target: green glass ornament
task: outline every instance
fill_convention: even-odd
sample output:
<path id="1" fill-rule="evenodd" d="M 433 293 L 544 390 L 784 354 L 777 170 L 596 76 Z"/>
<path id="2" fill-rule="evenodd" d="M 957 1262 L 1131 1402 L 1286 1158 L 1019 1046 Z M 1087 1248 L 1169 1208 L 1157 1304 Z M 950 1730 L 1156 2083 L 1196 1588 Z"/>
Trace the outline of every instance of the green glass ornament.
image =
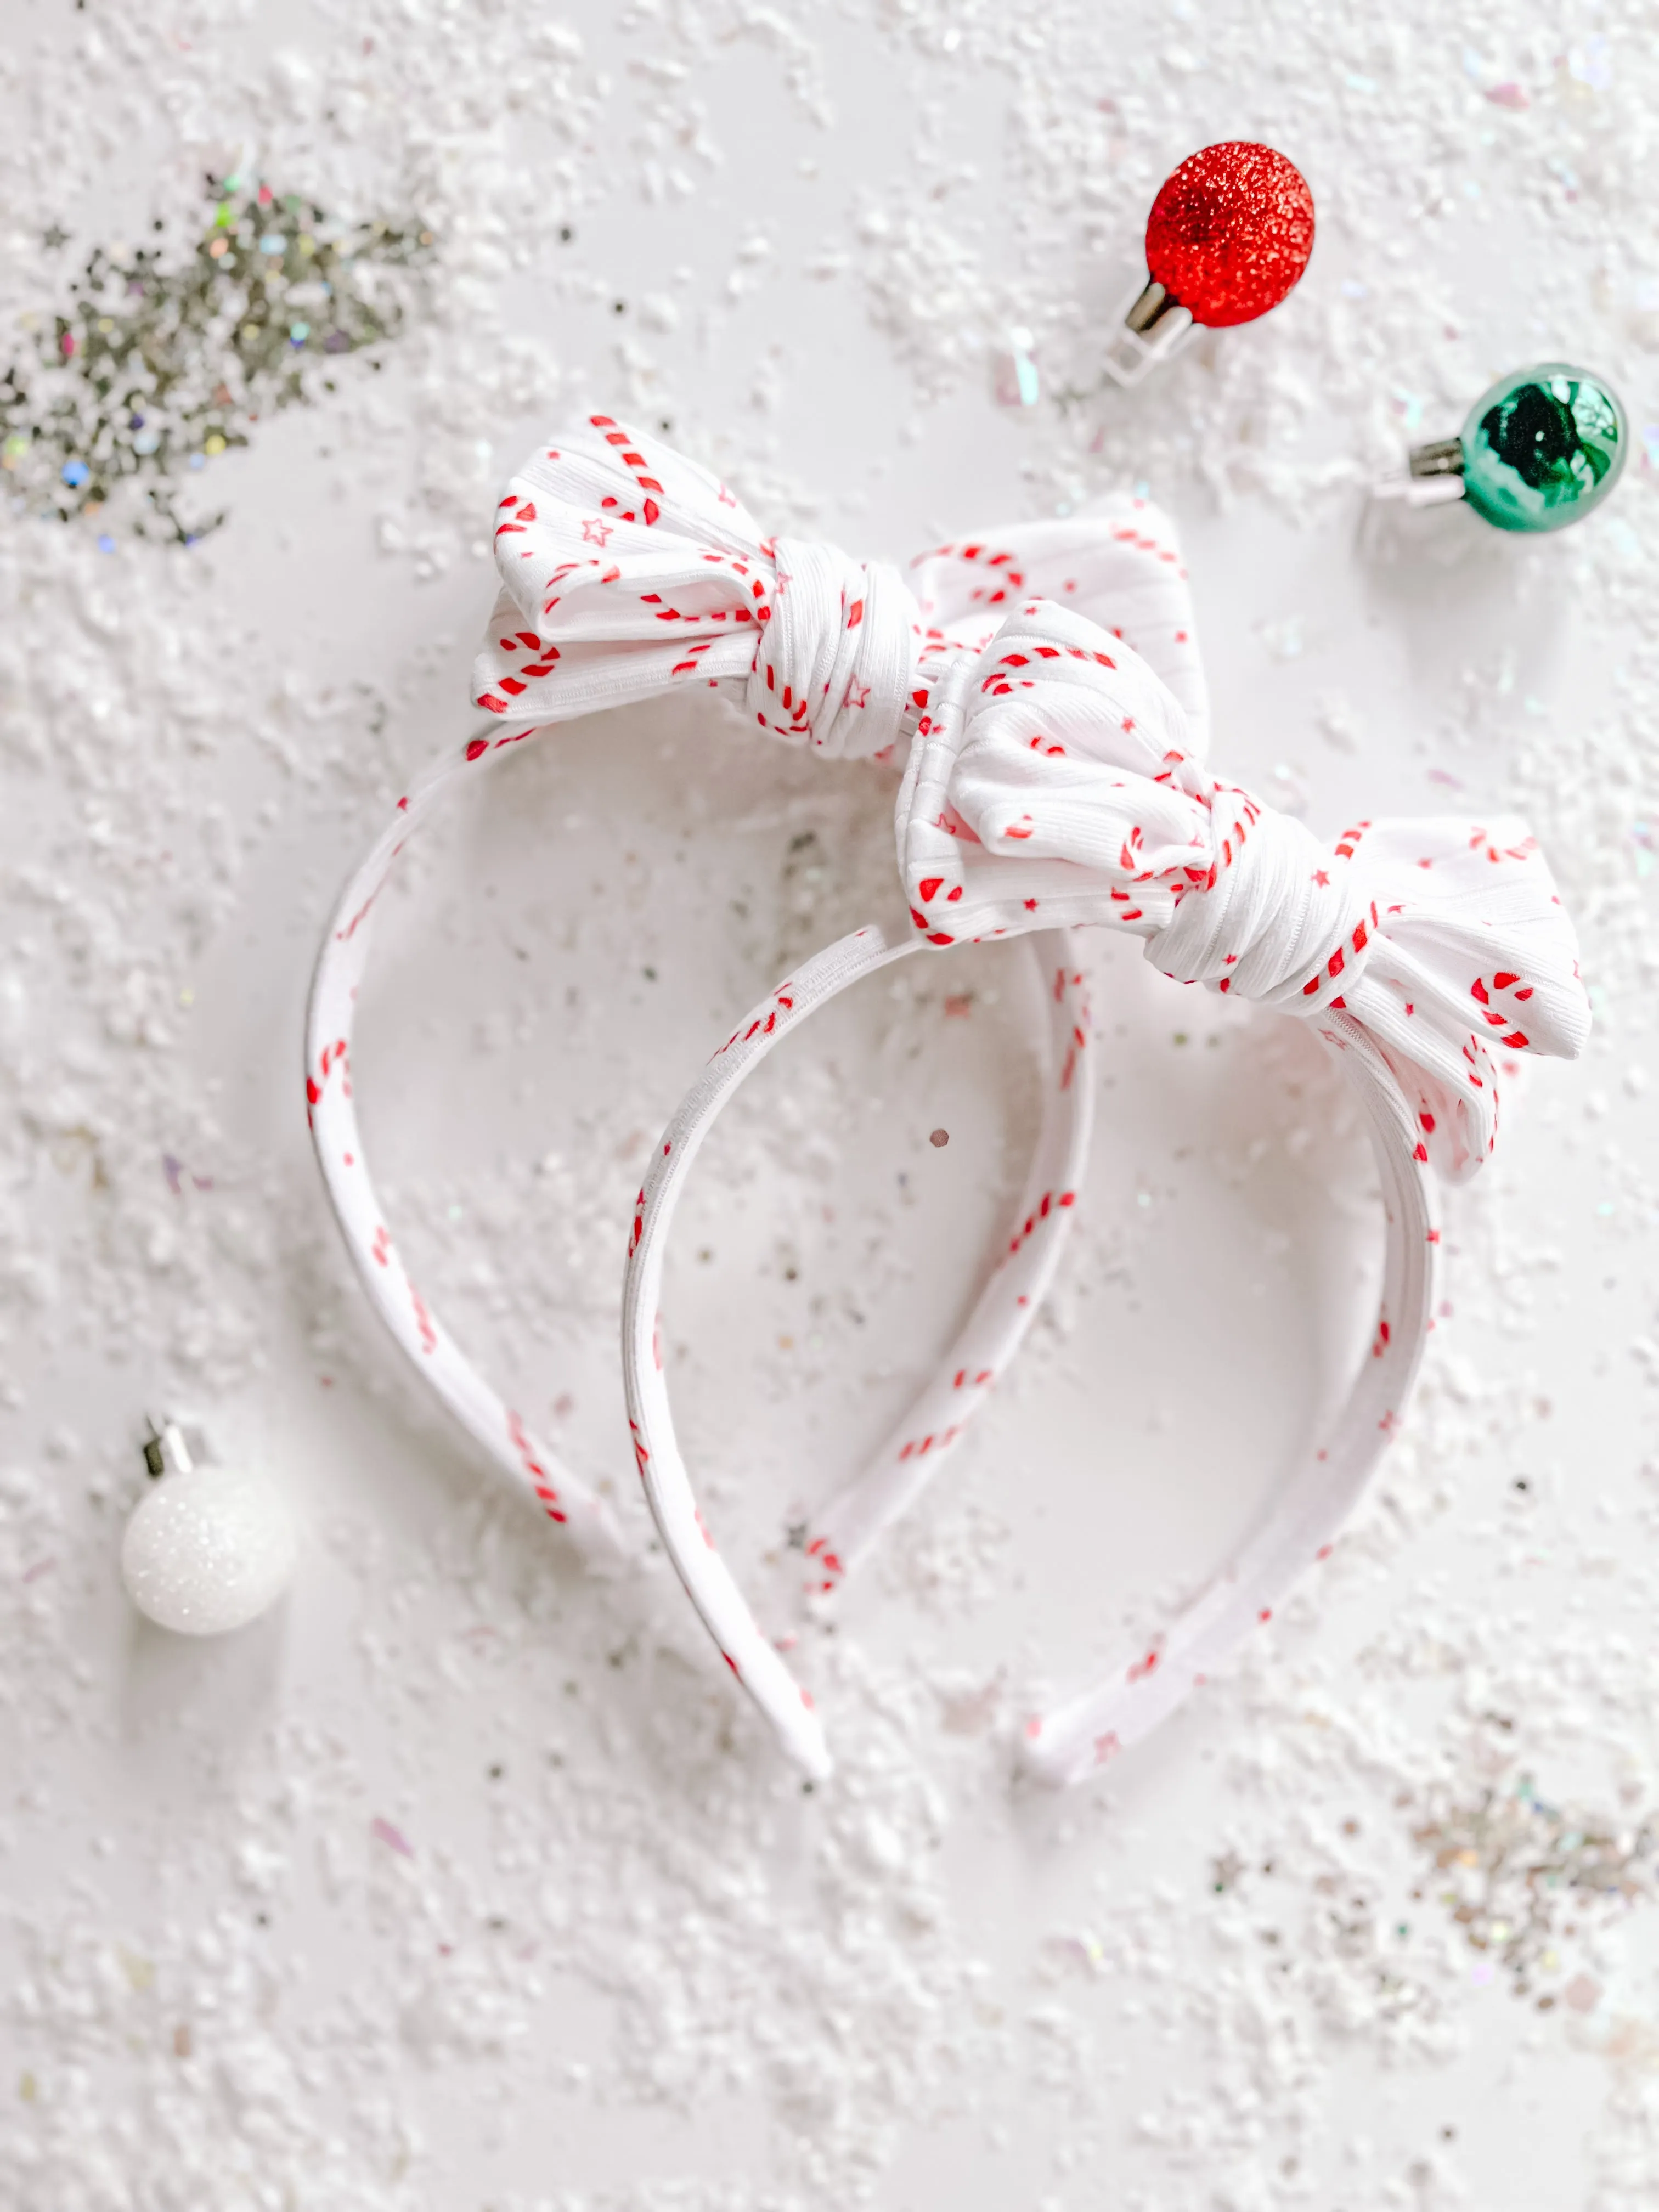
<path id="1" fill-rule="evenodd" d="M 1495 383 L 1472 407 L 1459 438 L 1464 495 L 1484 520 L 1502 530 L 1522 532 L 1551 532 L 1582 520 L 1610 494 L 1625 465 L 1629 439 L 1627 417 L 1619 398 L 1604 383 L 1582 368 L 1553 362 L 1528 368 Z"/>

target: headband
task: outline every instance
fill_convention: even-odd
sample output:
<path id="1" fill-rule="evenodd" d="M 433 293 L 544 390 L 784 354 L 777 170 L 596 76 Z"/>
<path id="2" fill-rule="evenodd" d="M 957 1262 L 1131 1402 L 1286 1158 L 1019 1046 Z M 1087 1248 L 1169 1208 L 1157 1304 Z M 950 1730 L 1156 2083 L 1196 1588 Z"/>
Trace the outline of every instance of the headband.
<path id="1" fill-rule="evenodd" d="M 712 1545 L 677 1444 L 655 1340 L 664 1249 L 680 1188 L 725 1098 L 790 1026 L 858 979 L 912 951 L 1036 931 L 1103 924 L 1139 936 L 1163 973 L 1311 1021 L 1364 1106 L 1382 1187 L 1388 1235 L 1376 1329 L 1345 1408 L 1237 1555 L 1190 1605 L 1078 1697 L 1025 1724 L 1024 1757 L 1044 1779 L 1073 1782 L 1146 1735 L 1275 1609 L 1301 1571 L 1328 1553 L 1404 1413 L 1431 1319 L 1437 1225 L 1430 1167 L 1453 1182 L 1474 1174 L 1495 1147 L 1499 1105 L 1498 1053 L 1576 1056 L 1589 1023 L 1571 928 L 1535 840 L 1518 821 L 1402 820 L 1356 824 L 1329 842 L 1201 768 L 1194 716 L 1132 644 L 1048 599 L 1022 594 L 984 648 L 940 670 L 921 715 L 896 808 L 897 858 L 913 928 L 900 942 L 872 926 L 827 949 L 779 988 L 720 1050 L 667 1128 L 637 1201 L 624 1294 L 624 1376 L 638 1463 L 663 1541 L 727 1664 L 809 1775 L 830 1770 L 821 1723 Z M 948 1400 L 934 1404 L 945 1427 L 915 1425 L 890 1446 L 900 1465 L 872 1468 L 818 1516 L 808 1553 L 842 1571 L 907 1492 L 901 1474 L 949 1440 Z M 1012 1238 L 1011 1254 L 1071 1193 L 1047 1194 Z"/>
<path id="2" fill-rule="evenodd" d="M 1495 1143 L 1498 1097 L 1495 1050 L 1576 1054 L 1589 1028 L 1571 929 L 1534 840 L 1512 821 L 1480 829 L 1439 820 L 1358 825 L 1325 846 L 1297 823 L 1203 773 L 1180 745 L 1180 710 L 1137 657 L 1074 618 L 1041 605 L 1023 608 L 979 660 L 945 684 L 919 736 L 897 807 L 900 860 L 914 902 L 910 936 L 897 942 L 868 927 L 817 956 L 773 995 L 776 1021 L 752 1018 L 684 1101 L 653 1161 L 636 1213 L 624 1296 L 624 1373 L 637 1456 L 663 1540 L 710 1632 L 792 1754 L 811 1775 L 830 1771 L 821 1725 L 708 1542 L 675 1438 L 665 1377 L 653 1354 L 665 1238 L 687 1171 L 724 1100 L 791 1024 L 862 975 L 912 951 L 1034 928 L 1045 911 L 1137 933 L 1164 973 L 1309 1018 L 1360 1099 L 1381 1176 L 1388 1235 L 1376 1328 L 1345 1408 L 1237 1554 L 1194 1602 L 1077 1698 L 1025 1724 L 1024 1758 L 1046 1780 L 1073 1781 L 1145 1735 L 1274 1610 L 1304 1568 L 1327 1555 L 1403 1414 L 1430 1327 L 1438 1231 L 1430 1164 L 1454 1180 L 1474 1172 Z M 821 1515 L 811 1543 L 845 1559 L 864 1533 L 868 1475 Z"/>
<path id="3" fill-rule="evenodd" d="M 1088 1133 L 1087 1023 L 1075 928 L 1104 923 L 1138 935 L 1164 973 L 1310 1019 L 1364 1105 L 1382 1182 L 1388 1234 L 1382 1304 L 1370 1349 L 1343 1413 L 1227 1568 L 1165 1629 L 1068 1704 L 1026 1724 L 1026 1758 L 1048 1780 L 1074 1780 L 1150 1730 L 1329 1547 L 1403 1413 L 1429 1326 L 1437 1239 L 1429 1166 L 1455 1180 L 1474 1171 L 1493 1147 L 1498 1118 L 1495 1050 L 1575 1054 L 1589 1025 L 1571 928 L 1534 841 L 1518 823 L 1361 823 L 1328 844 L 1201 767 L 1206 702 L 1184 576 L 1168 525 L 1141 501 L 940 548 L 913 565 L 911 581 L 810 541 L 764 538 L 724 485 L 668 449 L 601 417 L 530 461 L 501 502 L 495 544 L 503 587 L 475 674 L 475 702 L 500 721 L 435 765 L 348 887 L 319 960 L 308 1032 L 307 1098 L 327 1187 L 366 1284 L 400 1344 L 491 1456 L 602 1552 L 620 1541 L 605 1501 L 565 1472 L 475 1374 L 403 1273 L 363 1169 L 347 1072 L 351 1008 L 371 905 L 409 828 L 451 780 L 556 720 L 692 684 L 714 687 L 773 735 L 836 756 L 884 758 L 910 740 L 895 826 L 911 933 L 864 928 L 808 962 L 738 1025 L 670 1124 L 636 1201 L 624 1288 L 623 1369 L 637 1466 L 664 1545 L 730 1668 L 809 1774 L 830 1771 L 822 1726 L 713 1545 L 677 1447 L 656 1340 L 663 1250 L 680 1188 L 703 1136 L 732 1087 L 812 1008 L 896 958 L 965 941 L 1027 935 L 1054 979 L 1054 1037 L 1043 1125 L 1019 1218 L 956 1344 L 900 1427 L 820 1518 L 806 1547 L 816 1586 L 831 1589 L 935 1470 L 1028 1328 L 1069 1224 Z"/>
<path id="4" fill-rule="evenodd" d="M 1200 726 L 1206 708 L 1185 583 L 1164 524 L 1143 502 L 1123 499 L 1089 519 L 1024 526 L 998 538 L 940 547 L 914 563 L 911 581 L 812 541 L 767 538 L 723 483 L 670 449 L 598 416 L 530 461 L 500 503 L 494 543 L 503 586 L 474 676 L 475 702 L 491 718 L 412 784 L 342 893 L 319 951 L 307 1010 L 305 1079 L 308 1120 L 327 1194 L 369 1298 L 409 1361 L 501 1474 L 532 1497 L 597 1564 L 621 1559 L 628 1547 L 602 1491 L 572 1470 L 476 1370 L 408 1273 L 369 1174 L 353 1097 L 350 1056 L 357 994 L 371 942 L 375 902 L 410 834 L 463 777 L 477 775 L 551 724 L 683 687 L 713 688 L 774 737 L 834 757 L 885 759 L 917 729 L 939 675 L 975 659 L 1019 593 L 1036 587 L 1128 624 Z M 1049 1018 L 1040 1127 L 1009 1249 L 896 1434 L 877 1450 L 860 1492 L 859 1539 L 872 1541 L 928 1478 L 1019 1346 L 1057 1263 L 1088 1151 L 1094 1086 L 1076 1073 L 1090 1034 L 1085 978 L 1071 938 L 1049 933 L 1032 938 L 1029 957 L 1041 963 Z M 823 1545 L 812 1555 L 823 1581 L 842 1571 L 842 1556 Z M 756 1034 L 773 1035 L 781 1009 L 768 1004 Z"/>

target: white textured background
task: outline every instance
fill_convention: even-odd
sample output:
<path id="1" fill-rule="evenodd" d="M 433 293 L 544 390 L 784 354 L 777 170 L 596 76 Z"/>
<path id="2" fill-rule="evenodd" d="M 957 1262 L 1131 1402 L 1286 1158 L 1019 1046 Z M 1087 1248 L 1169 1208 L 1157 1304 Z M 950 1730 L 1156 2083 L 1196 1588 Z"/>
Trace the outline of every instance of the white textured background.
<path id="1" fill-rule="evenodd" d="M 349 217 L 418 216 L 438 241 L 403 339 L 213 466 L 227 527 L 187 552 L 0 513 L 0 2203 L 6 2212 L 931 2212 L 1629 2211 L 1659 2205 L 1659 1835 L 1652 1620 L 1659 1552 L 1650 862 L 1659 653 L 1651 580 L 1659 394 L 1658 61 L 1650 5 L 1319 6 L 702 0 L 555 9 L 520 1 L 0 5 L 0 312 L 49 313 L 91 245 L 198 216 L 201 174 L 241 162 Z M 417 1401 L 349 1280 L 309 1163 L 299 1087 L 301 1001 L 325 902 L 411 768 L 455 732 L 490 584 L 484 530 L 501 479 L 535 434 L 589 404 L 672 427 L 767 519 L 879 554 L 1145 482 L 1184 533 L 1214 693 L 1218 763 L 1323 829 L 1389 809 L 1529 811 L 1578 918 L 1599 1026 L 1585 1065 L 1529 1071 L 1496 1165 L 1450 1212 L 1447 1302 L 1413 1419 L 1360 1524 L 1238 1671 L 1097 1785 L 1061 1800 L 1013 1784 L 1008 1741 L 1035 1681 L 1061 1682 L 1218 1559 L 1359 1346 L 1376 1228 L 1364 1148 L 1310 1047 L 1287 1029 L 1169 988 L 1121 945 L 1106 963 L 1100 1155 L 1060 1289 L 1021 1371 L 884 1562 L 801 1651 L 842 1763 L 832 1787 L 803 1796 L 665 1577 L 596 1587 Z M 385 914 L 364 1018 L 359 1089 L 396 1229 L 465 1342 L 635 1514 L 613 1345 L 626 1210 L 644 1151 L 706 1050 L 792 960 L 892 900 L 884 776 L 805 763 L 719 720 L 643 711 L 550 738 L 472 790 Z M 839 1480 L 954 1318 L 939 1262 L 988 1248 L 1019 1169 L 1032 1017 L 1017 957 L 986 949 L 873 984 L 769 1063 L 709 1146 L 671 1265 L 665 1324 L 687 1443 L 728 1545 L 762 1577 L 790 1512 Z M 1309 276 L 1269 321 L 1197 346 L 1142 393 L 1083 398 L 1158 180 L 1196 145 L 1260 135 L 1304 168 L 1320 214 Z M 1460 511 L 1363 529 L 1364 483 L 1510 368 L 1564 354 L 1608 374 L 1630 406 L 1638 452 L 1609 507 L 1554 543 L 1504 540 Z M 114 1571 L 143 1411 L 167 1406 L 283 1482 L 307 1529 L 292 1600 L 239 1638 L 197 1649 L 139 1624 Z M 1045 400 L 1021 416 L 991 397 L 1000 333 L 1035 331 Z"/>

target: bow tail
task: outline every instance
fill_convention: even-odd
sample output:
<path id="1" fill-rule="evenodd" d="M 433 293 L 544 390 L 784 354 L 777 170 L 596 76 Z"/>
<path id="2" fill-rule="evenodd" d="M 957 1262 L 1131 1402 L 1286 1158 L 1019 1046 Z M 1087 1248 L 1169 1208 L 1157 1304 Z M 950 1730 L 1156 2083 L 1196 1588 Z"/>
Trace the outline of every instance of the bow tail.
<path id="1" fill-rule="evenodd" d="M 1449 1182 L 1465 1181 L 1482 1165 L 1494 1147 L 1499 1110 L 1498 1069 L 1484 1040 L 1457 1013 L 1453 995 L 1431 965 L 1397 941 L 1378 939 L 1362 981 L 1347 995 L 1345 1005 L 1382 1051 L 1418 1119 L 1418 1155 Z"/>

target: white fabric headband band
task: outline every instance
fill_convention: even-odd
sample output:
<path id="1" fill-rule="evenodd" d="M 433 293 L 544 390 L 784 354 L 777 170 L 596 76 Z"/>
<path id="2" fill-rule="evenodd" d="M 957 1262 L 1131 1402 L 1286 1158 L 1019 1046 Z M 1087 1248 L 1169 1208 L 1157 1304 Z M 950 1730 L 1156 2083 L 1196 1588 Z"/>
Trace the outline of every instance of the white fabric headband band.
<path id="1" fill-rule="evenodd" d="M 401 1271 L 364 1170 L 347 1077 L 351 1008 L 372 901 L 408 829 L 453 775 L 550 721 L 705 680 L 742 701 L 766 729 L 823 750 L 880 756 L 914 734 L 896 811 L 898 854 L 913 933 L 898 945 L 872 927 L 817 955 L 738 1027 L 671 1122 L 637 1201 L 624 1293 L 623 1364 L 637 1462 L 663 1542 L 728 1663 L 807 1772 L 830 1771 L 823 1728 L 711 1544 L 678 1452 L 654 1345 L 663 1248 L 685 1172 L 724 1097 L 800 1017 L 862 975 L 915 950 L 1028 933 L 1055 981 L 1054 1055 L 1037 1153 L 1010 1245 L 939 1372 L 861 1478 L 826 1510 L 808 1547 L 817 1582 L 832 1586 L 926 1480 L 1022 1337 L 1058 1256 L 1087 1141 L 1091 1085 L 1075 1074 L 1088 1030 L 1073 927 L 1106 922 L 1138 934 L 1164 972 L 1313 1019 L 1367 1109 L 1389 1224 L 1382 1306 L 1370 1352 L 1340 1419 L 1228 1568 L 1165 1631 L 1061 1709 L 1027 1723 L 1026 1756 L 1050 1780 L 1073 1780 L 1155 1725 L 1328 1547 L 1403 1413 L 1431 1312 L 1435 1226 L 1428 1164 L 1455 1178 L 1474 1171 L 1495 1142 L 1498 1096 L 1492 1048 L 1575 1054 L 1589 1027 L 1571 931 L 1534 840 L 1516 822 L 1360 823 L 1329 845 L 1200 767 L 1206 710 L 1184 578 L 1167 524 L 1140 501 L 943 549 L 915 563 L 914 597 L 894 572 L 803 542 L 764 539 L 725 487 L 666 448 L 602 418 L 529 464 L 502 502 L 495 545 L 505 586 L 474 681 L 478 703 L 514 724 L 437 764 L 346 889 L 313 982 L 307 1089 L 323 1174 L 365 1282 L 401 1344 L 489 1454 L 602 1550 L 619 1542 L 604 1502 L 554 1463 L 464 1360 Z"/>
<path id="2" fill-rule="evenodd" d="M 1205 708 L 1187 591 L 1161 524 L 1140 502 L 1124 500 L 1106 520 L 1023 526 L 991 547 L 969 542 L 923 556 L 913 571 L 929 620 L 895 573 L 809 542 L 766 539 L 727 489 L 678 455 L 598 416 L 533 462 L 500 504 L 495 544 L 505 583 L 475 675 L 476 700 L 495 720 L 442 754 L 410 789 L 340 896 L 315 964 L 307 1015 L 306 1084 L 308 1120 L 329 1196 L 370 1298 L 410 1361 L 495 1466 L 568 1529 L 592 1561 L 621 1561 L 628 1549 L 611 1506 L 483 1379 L 409 1276 L 369 1175 L 352 1097 L 350 1056 L 357 991 L 369 950 L 374 902 L 415 827 L 455 784 L 555 722 L 688 683 L 719 690 L 779 738 L 833 755 L 884 757 L 913 732 L 928 701 L 928 671 L 978 652 L 994 634 L 1007 599 L 1030 584 L 1141 620 L 1143 641 L 1200 720 Z M 887 1497 L 889 1521 L 954 1441 L 1035 1318 L 1060 1250 L 1087 1157 L 1094 1086 L 1072 1078 L 1089 1032 L 1086 993 L 1071 939 L 1035 937 L 1030 956 L 1042 963 L 1054 1044 L 1024 1207 L 1035 1225 L 1003 1264 L 902 1425 L 936 1440 L 919 1467 L 898 1468 L 884 1446 L 872 1462 L 871 1497 Z"/>

